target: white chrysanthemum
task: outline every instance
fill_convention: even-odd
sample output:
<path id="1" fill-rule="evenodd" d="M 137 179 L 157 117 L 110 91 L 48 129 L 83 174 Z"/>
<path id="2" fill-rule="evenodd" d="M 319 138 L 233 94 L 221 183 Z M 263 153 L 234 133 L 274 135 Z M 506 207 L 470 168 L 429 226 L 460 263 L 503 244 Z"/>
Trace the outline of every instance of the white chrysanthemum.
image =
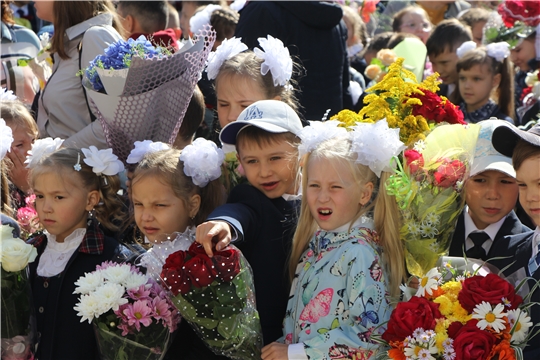
<path id="1" fill-rule="evenodd" d="M 181 152 L 180 159 L 184 164 L 184 172 L 187 176 L 191 177 L 194 184 L 200 187 L 204 187 L 211 181 L 218 179 L 221 175 L 221 167 L 225 159 L 225 156 L 222 149 L 219 149 L 214 142 L 201 138 L 197 138 L 192 144 L 185 147 Z"/>
<path id="2" fill-rule="evenodd" d="M 440 272 L 439 272 L 437 268 L 432 268 L 434 269 L 429 270 L 425 276 L 421 278 L 419 282 L 419 287 L 416 296 L 425 298 L 426 294 L 431 295 L 433 294 L 433 290 L 437 289 L 439 285 L 438 284 L 439 280 L 442 276 Z"/>
<path id="3" fill-rule="evenodd" d="M 247 45 L 241 42 L 241 38 L 234 37 L 229 39 L 224 39 L 222 43 L 217 47 L 215 51 L 210 53 L 208 57 L 207 65 L 206 70 L 208 78 L 211 80 L 216 78 L 223 63 L 223 62 L 244 51 L 248 49 Z"/>
<path id="4" fill-rule="evenodd" d="M 310 125 L 303 128 L 298 135 L 301 140 L 301 143 L 298 148 L 299 154 L 300 157 L 314 150 L 318 145 L 327 140 L 340 136 L 347 137 L 347 131 L 344 127 L 339 127 L 340 122 L 336 120 L 329 120 L 327 121 L 314 121 L 310 122 Z"/>
<path id="5" fill-rule="evenodd" d="M 526 338 L 530 328 L 533 324 L 528 314 L 519 309 L 514 310 L 508 310 L 506 315 L 511 326 L 514 330 L 511 340 L 518 343 L 522 343 Z"/>
<path id="6" fill-rule="evenodd" d="M 124 284 L 127 278 L 131 273 L 131 265 L 127 264 L 115 264 L 114 266 L 110 266 L 102 270 L 102 276 L 107 280 L 114 283 L 119 284 Z"/>
<path id="7" fill-rule="evenodd" d="M 497 304 L 493 309 L 491 304 L 484 301 L 477 305 L 473 310 L 472 318 L 478 319 L 477 327 L 481 329 L 481 330 L 485 330 L 488 326 L 498 333 L 506 328 L 505 322 L 503 318 L 506 314 L 504 312 L 504 304 Z"/>
<path id="8" fill-rule="evenodd" d="M 495 58 L 498 62 L 503 62 L 505 58 L 507 58 L 510 54 L 509 44 L 507 42 L 503 41 L 504 42 L 491 43 L 487 45 L 486 46 L 487 54 L 491 57 Z"/>
<path id="9" fill-rule="evenodd" d="M 114 311 L 118 310 L 119 306 L 127 303 L 129 301 L 123 297 L 125 292 L 125 288 L 119 284 L 108 282 L 97 288 L 93 295 L 98 298 L 101 305 L 100 308 L 100 315 L 112 309 Z"/>
<path id="10" fill-rule="evenodd" d="M 139 287 L 144 284 L 146 284 L 148 280 L 146 276 L 144 274 L 132 273 L 125 279 L 124 284 L 127 290 L 128 289 L 134 289 Z"/>
<path id="11" fill-rule="evenodd" d="M 92 171 L 98 175 L 106 175 L 110 176 L 115 175 L 124 170 L 124 165 L 113 153 L 111 148 L 99 150 L 94 146 L 90 146 L 88 149 L 84 148 L 81 149 L 85 157 L 83 160 L 88 166 L 92 167 Z"/>
<path id="12" fill-rule="evenodd" d="M 100 312 L 100 308 L 101 306 L 99 298 L 98 298 L 92 294 L 84 295 L 83 294 L 74 308 L 78 312 L 77 315 L 82 317 L 81 318 L 80 322 L 84 322 L 86 319 L 90 324 L 94 318 L 99 316 Z"/>
<path id="13" fill-rule="evenodd" d="M 351 151 L 357 153 L 357 158 L 356 162 L 368 166 L 379 178 L 382 171 L 393 171 L 395 164 L 391 164 L 391 159 L 399 154 L 406 148 L 404 144 L 399 138 L 399 129 L 389 128 L 386 119 L 372 123 L 359 123 L 355 126 L 353 126 Z"/>
<path id="14" fill-rule="evenodd" d="M 47 138 L 39 139 L 35 141 L 31 148 L 28 152 L 25 163 L 29 169 L 35 167 L 40 161 L 43 158 L 54 152 L 60 148 L 64 140 L 60 138 L 56 138 L 54 139 L 49 137 Z"/>
<path id="15" fill-rule="evenodd" d="M 266 75 L 270 71 L 272 75 L 274 86 L 279 86 L 277 85 L 285 86 L 291 78 L 292 74 L 293 65 L 288 48 L 285 47 L 282 41 L 269 35 L 265 38 L 258 38 L 259 45 L 263 50 L 258 48 L 254 48 L 255 55 L 259 58 L 265 60 L 261 65 L 261 74 Z"/>
<path id="16" fill-rule="evenodd" d="M 467 41 L 462 44 L 462 45 L 458 47 L 456 51 L 456 56 L 457 54 L 458 58 L 462 58 L 466 53 L 476 48 L 477 46 L 477 44 L 473 41 Z"/>
<path id="17" fill-rule="evenodd" d="M 95 271 L 91 273 L 85 273 L 85 275 L 80 277 L 75 283 L 76 287 L 74 294 L 88 294 L 94 291 L 99 286 L 103 283 L 103 277 L 100 271 Z"/>
<path id="18" fill-rule="evenodd" d="M 168 144 L 161 142 L 154 142 L 150 140 L 146 140 L 142 141 L 135 141 L 134 146 L 125 162 L 131 164 L 136 164 L 140 162 L 147 153 L 151 153 L 162 150 L 169 149 L 171 148 Z"/>

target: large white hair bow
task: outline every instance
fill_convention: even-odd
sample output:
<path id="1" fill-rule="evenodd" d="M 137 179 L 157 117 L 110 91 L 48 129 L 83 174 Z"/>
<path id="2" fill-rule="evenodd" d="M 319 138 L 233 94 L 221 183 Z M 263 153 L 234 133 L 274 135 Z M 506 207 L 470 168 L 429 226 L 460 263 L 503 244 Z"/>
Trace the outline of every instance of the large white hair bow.
<path id="1" fill-rule="evenodd" d="M 146 154 L 171 148 L 168 144 L 161 142 L 154 142 L 150 140 L 146 140 L 142 141 L 135 141 L 134 146 L 125 162 L 131 164 L 135 164 L 140 162 Z"/>
<path id="2" fill-rule="evenodd" d="M 6 155 L 9 150 L 10 152 L 12 141 L 13 143 L 12 129 L 8 126 L 6 124 L 5 120 L 2 118 L 0 118 L 0 160 L 2 160 Z"/>
<path id="3" fill-rule="evenodd" d="M 280 85 L 284 87 L 291 78 L 293 66 L 289 51 L 284 45 L 282 41 L 269 35 L 266 38 L 258 38 L 258 41 L 262 50 L 258 48 L 253 49 L 257 57 L 264 60 L 263 64 L 261 66 L 261 71 L 262 75 L 266 75 L 270 71 L 272 75 L 275 87 L 276 86 Z"/>
<path id="4" fill-rule="evenodd" d="M 241 38 L 236 38 L 234 37 L 229 39 L 224 39 L 222 43 L 216 49 L 216 51 L 210 53 L 208 57 L 207 65 L 206 70 L 208 77 L 211 80 L 216 78 L 222 65 L 224 61 L 229 59 L 238 54 L 248 49 L 247 45 L 241 42 Z"/>
<path id="5" fill-rule="evenodd" d="M 192 144 L 185 147 L 181 152 L 180 159 L 184 165 L 184 172 L 187 176 L 191 177 L 194 184 L 200 187 L 204 187 L 211 181 L 218 179 L 221 175 L 221 167 L 224 161 L 225 157 L 222 149 L 218 148 L 214 142 L 201 138 L 197 138 Z"/>
<path id="6" fill-rule="evenodd" d="M 106 175 L 110 176 L 115 175 L 124 170 L 124 166 L 117 156 L 113 154 L 112 149 L 108 148 L 109 149 L 98 150 L 95 146 L 91 146 L 87 149 L 83 147 L 81 150 L 85 156 L 83 160 L 88 166 L 92 167 L 92 171 L 97 175 Z"/>
<path id="7" fill-rule="evenodd" d="M 64 139 L 58 138 L 53 139 L 49 137 L 45 138 L 36 140 L 29 151 L 25 161 L 26 167 L 30 169 L 34 168 L 40 161 L 43 157 L 47 156 L 52 153 L 59 149 L 64 141 Z"/>

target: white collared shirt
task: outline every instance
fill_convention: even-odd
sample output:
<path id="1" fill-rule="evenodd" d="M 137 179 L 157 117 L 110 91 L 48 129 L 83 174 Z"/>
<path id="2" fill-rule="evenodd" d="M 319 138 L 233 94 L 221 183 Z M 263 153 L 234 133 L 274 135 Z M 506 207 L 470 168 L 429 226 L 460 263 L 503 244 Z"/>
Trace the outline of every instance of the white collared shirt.
<path id="1" fill-rule="evenodd" d="M 86 233 L 86 228 L 78 228 L 65 238 L 63 243 L 56 242 L 56 236 L 51 234 L 46 231 L 44 232 L 48 240 L 46 247 L 40 258 L 37 268 L 37 275 L 45 277 L 51 277 L 60 274 L 65 268 L 70 258 L 79 247 Z"/>
<path id="2" fill-rule="evenodd" d="M 498 232 L 506 219 L 506 216 L 497 222 L 489 225 L 484 229 L 478 229 L 474 222 L 470 216 L 469 212 L 469 208 L 470 207 L 466 206 L 464 212 L 465 236 L 465 249 L 466 251 L 474 247 L 474 243 L 472 241 L 469 237 L 470 234 L 474 232 L 485 232 L 489 237 L 491 241 L 485 241 L 482 246 L 486 252 L 486 254 L 488 253 Z"/>

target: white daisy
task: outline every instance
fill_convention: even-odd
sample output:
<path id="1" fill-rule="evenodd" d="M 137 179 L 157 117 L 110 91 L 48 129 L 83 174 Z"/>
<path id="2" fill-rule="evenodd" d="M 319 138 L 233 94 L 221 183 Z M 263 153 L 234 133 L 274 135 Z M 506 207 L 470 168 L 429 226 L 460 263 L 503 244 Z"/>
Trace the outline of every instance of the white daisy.
<path id="1" fill-rule="evenodd" d="M 497 304 L 493 309 L 490 303 L 483 301 L 482 303 L 477 305 L 473 310 L 472 318 L 479 320 L 477 327 L 484 330 L 489 326 L 498 333 L 506 328 L 504 319 L 502 318 L 507 314 L 503 312 L 504 310 L 504 304 Z"/>
<path id="2" fill-rule="evenodd" d="M 414 330 L 412 336 L 417 339 L 424 333 L 424 329 L 422 328 L 416 328 L 418 329 Z"/>
<path id="3" fill-rule="evenodd" d="M 416 296 L 421 297 L 425 297 L 427 292 L 428 295 L 432 295 L 434 290 L 438 288 L 438 282 L 441 277 L 441 273 L 439 272 L 437 268 L 433 268 L 423 277 L 419 280 L 419 287 Z"/>
<path id="4" fill-rule="evenodd" d="M 443 351 L 443 359 L 446 360 L 454 360 L 456 357 L 455 351 L 453 347 L 445 347 Z"/>
<path id="5" fill-rule="evenodd" d="M 512 336 L 511 340 L 519 343 L 523 342 L 526 338 L 529 330 L 532 325 L 531 319 L 526 312 L 521 311 L 519 308 L 515 310 L 508 310 L 506 315 L 511 326 L 513 330 Z"/>
<path id="6" fill-rule="evenodd" d="M 409 346 L 405 347 L 404 350 L 404 355 L 408 358 L 414 359 L 418 359 L 418 355 L 417 355 L 422 349 L 421 347 L 410 343 Z"/>
<path id="7" fill-rule="evenodd" d="M 435 360 L 435 358 L 431 356 L 431 354 L 428 349 L 423 349 L 418 352 L 418 359 Z"/>

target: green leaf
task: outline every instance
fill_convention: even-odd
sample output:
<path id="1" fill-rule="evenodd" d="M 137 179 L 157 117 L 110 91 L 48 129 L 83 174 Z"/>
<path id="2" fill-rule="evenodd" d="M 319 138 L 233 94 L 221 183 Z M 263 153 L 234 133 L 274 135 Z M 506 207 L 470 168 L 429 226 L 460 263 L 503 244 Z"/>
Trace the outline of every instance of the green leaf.
<path id="1" fill-rule="evenodd" d="M 221 321 L 220 322 L 218 326 L 218 332 L 226 339 L 230 339 L 234 333 L 234 331 L 236 328 L 236 317 L 232 317 L 234 318 L 227 318 Z"/>
<path id="2" fill-rule="evenodd" d="M 196 318 L 192 321 L 198 324 L 203 326 L 208 329 L 212 329 L 218 326 L 218 321 L 214 319 L 204 318 Z"/>
<path id="3" fill-rule="evenodd" d="M 175 299 L 175 303 L 180 313 L 183 317 L 189 321 L 193 321 L 194 318 L 196 318 L 197 314 L 195 307 L 190 304 L 182 295 L 178 295 Z"/>

